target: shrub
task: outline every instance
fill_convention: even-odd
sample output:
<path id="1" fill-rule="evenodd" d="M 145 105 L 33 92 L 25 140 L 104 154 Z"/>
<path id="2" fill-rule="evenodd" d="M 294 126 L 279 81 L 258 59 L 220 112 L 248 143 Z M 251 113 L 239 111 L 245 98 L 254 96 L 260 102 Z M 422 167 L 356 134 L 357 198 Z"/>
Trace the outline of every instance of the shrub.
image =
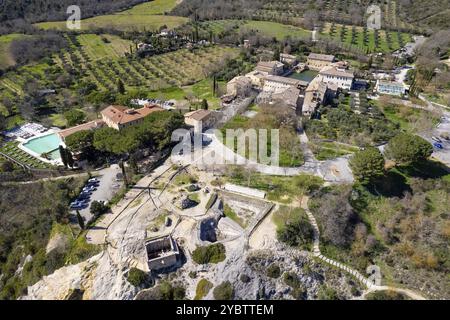
<path id="1" fill-rule="evenodd" d="M 291 222 L 289 222 L 283 227 L 279 230 L 277 230 L 277 236 L 278 240 L 285 243 L 290 246 L 299 247 L 305 247 L 309 245 L 312 241 L 314 233 L 313 228 L 309 222 L 305 217 L 302 216 Z"/>
<path id="2" fill-rule="evenodd" d="M 234 295 L 234 290 L 230 282 L 226 281 L 214 288 L 213 293 L 214 298 L 217 300 L 232 300 Z"/>
<path id="3" fill-rule="evenodd" d="M 133 267 L 129 270 L 127 279 L 129 283 L 136 287 L 140 287 L 146 284 L 148 278 L 146 273 L 139 269 Z"/>
<path id="4" fill-rule="evenodd" d="M 200 300 L 206 296 L 213 287 L 213 284 L 209 281 L 205 279 L 202 279 L 198 282 L 196 290 L 196 294 L 194 298 L 194 300 Z"/>
<path id="5" fill-rule="evenodd" d="M 319 289 L 318 298 L 320 300 L 339 300 L 339 297 L 337 293 L 333 288 L 325 286 L 322 286 L 320 290 Z"/>
<path id="6" fill-rule="evenodd" d="M 198 247 L 194 250 L 192 254 L 192 259 L 198 264 L 217 263 L 225 260 L 226 254 L 225 248 L 223 244 L 214 244 L 208 246 Z"/>
<path id="7" fill-rule="evenodd" d="M 250 282 L 251 278 L 247 275 L 245 274 L 241 274 L 240 277 L 240 281 L 244 283 L 246 283 Z"/>
<path id="8" fill-rule="evenodd" d="M 407 298 L 402 294 L 394 291 L 388 290 L 386 291 L 379 291 L 373 292 L 369 294 L 366 296 L 366 300 L 406 300 Z"/>
<path id="9" fill-rule="evenodd" d="M 102 203 L 98 201 L 93 201 L 90 207 L 90 212 L 96 217 L 97 217 L 107 212 L 108 211 L 108 207 Z"/>
<path id="10" fill-rule="evenodd" d="M 277 264 L 273 263 L 267 268 L 266 273 L 266 275 L 271 278 L 279 278 L 281 274 L 281 270 L 279 266 Z"/>
<path id="11" fill-rule="evenodd" d="M 424 139 L 418 136 L 413 135 L 406 133 L 401 133 L 396 136 L 390 140 L 386 148 L 386 154 L 396 162 L 400 164 L 406 164 L 416 163 L 425 160 L 432 155 L 433 149 L 432 145 Z"/>

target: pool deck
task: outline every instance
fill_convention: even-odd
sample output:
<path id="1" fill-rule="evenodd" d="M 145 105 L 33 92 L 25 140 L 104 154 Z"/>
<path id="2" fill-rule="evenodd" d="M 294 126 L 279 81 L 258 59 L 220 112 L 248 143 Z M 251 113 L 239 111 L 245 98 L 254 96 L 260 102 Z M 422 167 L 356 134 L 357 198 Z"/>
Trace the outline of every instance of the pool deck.
<path id="1" fill-rule="evenodd" d="M 19 138 L 16 140 L 20 142 L 18 146 L 20 149 L 38 159 L 43 162 L 54 165 L 61 165 L 63 164 L 61 160 L 62 159 L 50 160 L 46 159 L 42 157 L 41 156 L 41 155 L 25 147 L 24 144 L 25 144 L 34 139 L 53 134 L 55 134 L 60 131 L 57 129 L 52 128 L 47 131 L 29 138 L 27 139 L 23 139 Z"/>

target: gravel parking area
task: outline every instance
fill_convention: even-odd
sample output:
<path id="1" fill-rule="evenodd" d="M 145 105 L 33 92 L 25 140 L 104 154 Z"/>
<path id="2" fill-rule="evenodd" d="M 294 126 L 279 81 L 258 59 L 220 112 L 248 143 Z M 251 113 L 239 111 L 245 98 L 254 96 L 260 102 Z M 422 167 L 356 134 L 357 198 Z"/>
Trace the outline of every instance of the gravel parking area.
<path id="1" fill-rule="evenodd" d="M 85 220 L 86 223 L 92 218 L 92 214 L 90 212 L 90 206 L 93 201 L 109 201 L 115 195 L 122 185 L 124 183 L 121 181 L 116 181 L 116 174 L 122 172 L 120 168 L 117 164 L 113 164 L 110 168 L 103 169 L 98 172 L 99 175 L 95 177 L 99 180 L 99 185 L 97 186 L 97 190 L 93 191 L 90 198 L 88 206 L 86 208 L 79 210 L 81 215 Z M 70 211 L 75 214 L 76 210 Z"/>

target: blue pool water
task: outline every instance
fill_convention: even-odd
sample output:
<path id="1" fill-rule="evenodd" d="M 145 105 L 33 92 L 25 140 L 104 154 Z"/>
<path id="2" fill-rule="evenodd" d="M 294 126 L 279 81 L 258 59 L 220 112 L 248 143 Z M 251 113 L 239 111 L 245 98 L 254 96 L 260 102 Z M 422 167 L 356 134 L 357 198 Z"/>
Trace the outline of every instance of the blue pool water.
<path id="1" fill-rule="evenodd" d="M 60 159 L 59 147 L 61 140 L 58 134 L 55 133 L 35 138 L 34 138 L 23 144 L 23 148 L 24 147 L 34 152 L 39 155 L 46 153 L 50 153 L 50 157 L 52 160 L 56 160 Z"/>

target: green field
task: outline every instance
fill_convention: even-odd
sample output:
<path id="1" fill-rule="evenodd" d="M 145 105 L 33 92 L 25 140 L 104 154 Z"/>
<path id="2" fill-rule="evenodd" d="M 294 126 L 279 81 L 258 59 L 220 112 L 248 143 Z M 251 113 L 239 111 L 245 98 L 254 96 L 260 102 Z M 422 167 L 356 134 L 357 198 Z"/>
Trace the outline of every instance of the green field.
<path id="1" fill-rule="evenodd" d="M 302 38 L 310 38 L 311 32 L 307 30 L 297 27 L 274 22 L 264 21 L 242 20 L 215 20 L 213 21 L 207 21 L 199 23 L 199 31 L 203 37 L 208 36 L 210 32 L 216 35 L 232 30 L 238 32 L 240 31 L 256 33 L 266 37 L 274 37 L 278 40 L 282 40 L 287 36 Z"/>
<path id="2" fill-rule="evenodd" d="M 321 37 L 335 40 L 352 47 L 357 48 L 365 52 L 381 52 L 385 53 L 395 51 L 412 40 L 411 34 L 406 33 L 382 30 L 378 30 L 378 34 L 377 38 L 374 30 L 367 30 L 367 37 L 364 36 L 364 28 L 359 26 L 354 26 L 338 24 L 326 23 L 320 33 Z"/>
<path id="3" fill-rule="evenodd" d="M 162 26 L 166 26 L 169 28 L 174 28 L 187 22 L 189 19 L 183 17 L 179 17 L 164 15 L 164 13 L 170 11 L 176 4 L 176 0 L 154 0 L 154 1 L 141 4 L 127 10 L 113 14 L 100 16 L 84 19 L 81 22 L 81 30 L 93 30 L 101 28 L 111 28 L 122 31 L 137 30 L 141 31 L 146 30 L 157 30 Z M 48 29 L 67 30 L 66 23 L 65 21 L 60 21 L 56 22 L 45 22 L 36 24 L 39 28 Z"/>
<path id="4" fill-rule="evenodd" d="M 0 70 L 12 66 L 14 66 L 16 62 L 10 52 L 10 45 L 13 40 L 20 39 L 24 38 L 29 36 L 21 34 L 10 34 L 6 35 L 0 36 Z"/>
<path id="5" fill-rule="evenodd" d="M 132 45 L 131 41 L 122 39 L 119 37 L 111 35 L 103 35 L 99 36 L 94 34 L 84 34 L 77 37 L 79 43 L 84 49 L 89 56 L 94 60 L 106 58 L 118 58 L 124 56 L 125 53 L 130 51 L 130 45 Z M 108 40 L 106 42 L 102 40 L 102 39 Z"/>
<path id="6" fill-rule="evenodd" d="M 278 40 L 283 40 L 287 36 L 302 38 L 308 38 L 311 36 L 311 32 L 307 30 L 297 27 L 273 22 L 263 21 L 248 21 L 242 28 L 245 30 L 254 31 L 268 37 L 274 37 Z"/>

